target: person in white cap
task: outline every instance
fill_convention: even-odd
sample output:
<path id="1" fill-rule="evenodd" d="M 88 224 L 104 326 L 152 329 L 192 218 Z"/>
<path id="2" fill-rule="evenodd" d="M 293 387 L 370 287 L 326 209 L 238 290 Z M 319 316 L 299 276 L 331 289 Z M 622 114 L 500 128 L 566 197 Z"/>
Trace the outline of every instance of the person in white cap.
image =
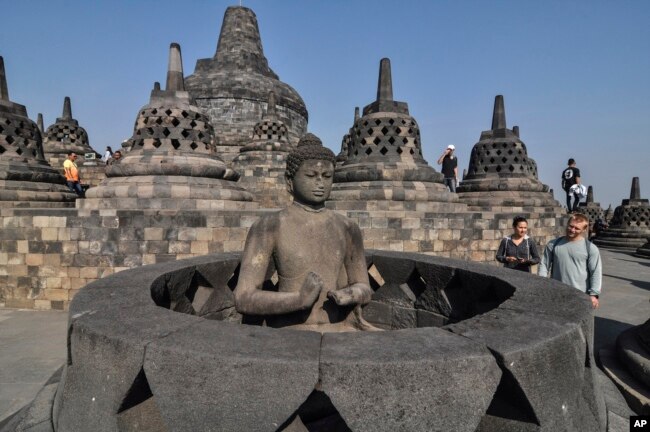
<path id="1" fill-rule="evenodd" d="M 456 192 L 456 187 L 458 175 L 457 160 L 456 156 L 454 154 L 455 147 L 453 144 L 449 144 L 443 153 L 438 160 L 437 163 L 442 166 L 442 173 L 444 177 L 444 184 L 448 187 L 451 192 Z"/>

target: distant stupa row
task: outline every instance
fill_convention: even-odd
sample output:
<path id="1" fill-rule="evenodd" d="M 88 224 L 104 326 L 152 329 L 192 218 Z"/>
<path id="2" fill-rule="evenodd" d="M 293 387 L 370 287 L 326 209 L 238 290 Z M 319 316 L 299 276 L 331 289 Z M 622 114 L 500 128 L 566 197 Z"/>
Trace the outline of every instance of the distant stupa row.
<path id="1" fill-rule="evenodd" d="M 255 14 L 247 7 L 229 7 L 225 14 L 216 54 L 212 59 L 199 60 L 194 74 L 184 78 L 179 45 L 172 43 L 165 91 L 157 84 L 152 92 L 150 103 L 140 110 L 132 137 L 128 140 L 126 157 L 108 168 L 100 186 L 89 190 L 86 200 L 77 205 L 87 208 L 223 208 L 224 203 L 260 203 L 266 207 L 278 207 L 288 202 L 283 173 L 287 153 L 306 129 L 308 115 L 303 101 L 294 89 L 278 80 L 264 56 Z M 390 59 L 381 59 L 376 100 L 355 113 L 354 123 L 344 138 L 331 197 L 332 207 L 341 210 L 358 209 L 361 202 L 373 202 L 368 209 L 415 209 L 430 211 L 461 211 L 503 207 L 529 207 L 560 208 L 547 187 L 537 179 L 536 163 L 529 157 L 516 127 L 511 130 L 506 127 L 503 96 L 496 96 L 491 129 L 483 132 L 473 149 L 468 171 L 455 194 L 448 192 L 442 181 L 442 176 L 423 157 L 419 126 L 409 112 L 407 102 L 394 101 Z M 72 116 L 70 99 L 66 97 L 62 116 L 45 133 L 44 154 L 58 170 L 68 152 L 91 153 L 87 133 Z M 240 172 L 244 174 L 239 185 Z"/>
<path id="2" fill-rule="evenodd" d="M 214 131 L 210 121 L 195 104 L 189 93 L 185 90 L 180 46 L 173 42 L 170 47 L 168 70 L 165 90 L 160 90 L 160 85 L 156 83 L 151 93 L 150 102 L 139 111 L 133 135 L 129 141 L 131 147 L 122 160 L 109 166 L 106 172 L 107 177 L 97 187 L 89 189 L 84 200 L 80 200 L 78 206 L 86 208 L 139 209 L 237 209 L 257 207 L 251 194 L 236 184 L 239 174 L 228 167 L 217 154 Z"/>
<path id="3" fill-rule="evenodd" d="M 0 207 L 49 207 L 72 206 L 76 197 L 74 193 L 70 192 L 60 171 L 50 166 L 45 159 L 41 133 L 37 124 L 28 118 L 25 106 L 10 101 L 4 65 L 4 59 L 0 56 Z"/>

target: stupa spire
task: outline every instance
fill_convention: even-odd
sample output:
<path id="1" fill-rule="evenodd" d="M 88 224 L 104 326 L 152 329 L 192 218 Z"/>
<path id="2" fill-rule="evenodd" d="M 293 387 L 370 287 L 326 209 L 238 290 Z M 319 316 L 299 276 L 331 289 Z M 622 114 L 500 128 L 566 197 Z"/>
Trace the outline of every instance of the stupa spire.
<path id="1" fill-rule="evenodd" d="M 3 57 L 1 55 L 0 58 L 0 100 L 10 101 L 9 100 L 9 98 L 7 82 L 6 77 Z"/>
<path id="2" fill-rule="evenodd" d="M 39 129 L 41 132 L 42 134 L 44 131 L 44 124 L 43 115 L 42 113 L 38 113 L 37 118 L 37 125 Z"/>
<path id="3" fill-rule="evenodd" d="M 180 44 L 176 43 L 171 43 L 169 51 L 169 56 L 166 86 L 166 91 L 185 91 L 184 82 L 182 61 Z"/>
<path id="4" fill-rule="evenodd" d="M 70 97 L 66 96 L 64 99 L 64 101 L 62 117 L 63 120 L 70 120 L 74 117 L 72 117 L 71 102 Z"/>
<path id="5" fill-rule="evenodd" d="M 377 97 L 377 101 L 393 101 L 393 92 L 390 59 L 386 58 L 382 58 L 380 62 L 380 66 L 378 84 Z"/>
<path id="6" fill-rule="evenodd" d="M 354 118 L 354 122 L 356 122 L 360 117 L 360 111 L 359 107 L 355 107 Z"/>
<path id="7" fill-rule="evenodd" d="M 589 185 L 591 186 L 588 186 L 586 202 L 588 203 L 592 203 L 594 202 L 593 191 L 593 186 Z"/>
<path id="8" fill-rule="evenodd" d="M 633 177 L 630 194 L 630 200 L 639 200 L 641 199 L 640 188 L 640 184 L 639 177 Z"/>
<path id="9" fill-rule="evenodd" d="M 503 129 L 507 128 L 506 127 L 506 120 L 504 103 L 504 99 L 502 95 L 497 95 L 495 98 L 493 113 L 492 125 L 491 130 Z"/>
<path id="10" fill-rule="evenodd" d="M 239 6 L 229 6 L 225 13 L 214 59 L 223 65 L 237 65 L 241 68 L 251 70 L 269 76 L 278 77 L 268 68 L 268 62 L 264 55 L 256 15 L 251 9 Z"/>

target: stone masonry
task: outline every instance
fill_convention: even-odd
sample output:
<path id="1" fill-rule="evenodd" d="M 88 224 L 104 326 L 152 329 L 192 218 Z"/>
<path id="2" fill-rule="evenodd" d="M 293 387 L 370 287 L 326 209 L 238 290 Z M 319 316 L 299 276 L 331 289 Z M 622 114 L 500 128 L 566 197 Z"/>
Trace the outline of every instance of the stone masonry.
<path id="1" fill-rule="evenodd" d="M 179 44 L 171 43 L 166 88 L 163 92 L 156 87 L 151 93 L 150 102 L 139 111 L 131 141 L 131 149 L 120 161 L 108 166 L 106 179 L 98 186 L 89 190 L 85 200 L 80 200 L 77 206 L 89 209 L 107 208 L 116 209 L 196 209 L 233 209 L 257 208 L 252 195 L 236 184 L 239 174 L 228 167 L 217 154 L 213 129 L 208 119 L 196 106 L 184 87 L 182 62 Z"/>
<path id="2" fill-rule="evenodd" d="M 28 118 L 25 106 L 10 101 L 4 65 L 4 60 L 0 56 L 0 207 L 62 207 L 74 205 L 76 195 L 70 192 L 62 175 L 48 164 L 44 159 L 41 133 L 36 123 Z"/>
<path id="3" fill-rule="evenodd" d="M 468 173 L 457 188 L 461 201 L 476 209 L 488 209 L 496 207 L 545 207 L 560 210 L 560 206 L 550 193 L 548 187 L 537 180 L 536 162 L 529 160 L 526 146 L 519 137 L 519 127 L 516 133 L 507 128 L 503 95 L 499 95 L 495 97 L 491 129 L 482 132 L 478 143 L 474 145 L 470 158 Z"/>
<path id="4" fill-rule="evenodd" d="M 593 226 L 597 219 L 604 219 L 604 211 L 601 206 L 600 203 L 594 202 L 593 186 L 588 186 L 587 198 L 585 202 L 581 202 L 579 205 L 578 211 L 586 215 L 589 219 L 590 226 Z"/>
<path id="5" fill-rule="evenodd" d="M 623 199 L 622 204 L 615 209 L 609 228 L 599 235 L 594 243 L 600 247 L 626 250 L 634 252 L 646 243 L 650 237 L 650 207 L 648 199 L 642 199 L 641 197 L 639 177 L 633 177 L 629 199 Z"/>
<path id="6" fill-rule="evenodd" d="M 256 17 L 253 11 L 244 7 L 230 6 L 225 12 L 217 49 L 213 58 L 198 60 L 193 74 L 186 78 L 187 89 L 199 107 L 208 115 L 219 139 L 218 147 L 225 160 L 229 161 L 238 154 L 239 148 L 249 141 L 251 131 L 268 108 L 268 96 L 272 91 L 277 99 L 276 109 L 278 118 L 287 126 L 289 142 L 296 144 L 298 140 L 307 130 L 308 113 L 302 98 L 291 86 L 282 82 L 269 66 L 263 50 Z"/>
<path id="7" fill-rule="evenodd" d="M 240 153 L 232 162 L 232 168 L 242 174 L 239 183 L 255 196 L 255 201 L 265 208 L 273 208 L 284 207 L 291 202 L 291 197 L 287 190 L 287 184 L 284 176 L 287 156 L 293 146 L 289 143 L 287 126 L 278 118 L 275 106 L 275 94 L 271 92 L 268 98 L 269 102 L 267 112 L 255 126 L 250 142 L 240 149 Z"/>

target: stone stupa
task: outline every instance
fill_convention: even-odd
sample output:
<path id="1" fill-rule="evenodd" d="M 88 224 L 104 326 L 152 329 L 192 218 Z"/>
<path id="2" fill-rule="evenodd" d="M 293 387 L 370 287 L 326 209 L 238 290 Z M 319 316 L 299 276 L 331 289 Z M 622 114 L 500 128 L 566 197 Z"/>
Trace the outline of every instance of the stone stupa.
<path id="1" fill-rule="evenodd" d="M 166 90 L 161 90 L 157 82 L 151 93 L 150 102 L 139 111 L 130 145 L 130 150 L 120 161 L 109 166 L 106 171 L 107 178 L 96 188 L 91 188 L 80 206 L 84 208 L 145 209 L 243 209 L 256 207 L 252 195 L 236 184 L 240 174 L 228 167 L 217 154 L 213 129 L 208 119 L 194 103 L 184 86 L 181 52 L 179 44 L 171 43 Z"/>
<path id="2" fill-rule="evenodd" d="M 601 233 L 593 243 L 600 247 L 625 250 L 634 252 L 645 244 L 650 237 L 650 207 L 649 200 L 641 198 L 639 177 L 633 177 L 629 199 L 623 199 L 621 205 L 616 208 L 608 229 Z"/>
<path id="3" fill-rule="evenodd" d="M 586 201 L 579 203 L 578 211 L 584 214 L 589 217 L 590 226 L 592 226 L 598 219 L 602 219 L 604 222 L 604 211 L 601 206 L 600 203 L 594 202 L 593 186 L 588 186 Z"/>
<path id="4" fill-rule="evenodd" d="M 289 143 L 287 126 L 278 118 L 275 103 L 275 95 L 272 91 L 268 97 L 269 103 L 265 114 L 255 126 L 249 143 L 240 148 L 240 153 L 232 162 L 232 167 L 242 174 L 239 183 L 255 196 L 255 201 L 265 208 L 285 207 L 291 200 L 285 179 L 285 169 L 288 152 L 294 147 Z"/>
<path id="5" fill-rule="evenodd" d="M 308 113 L 302 98 L 291 86 L 279 80 L 278 76 L 269 66 L 263 50 L 256 15 L 251 9 L 239 6 L 229 6 L 225 13 L 216 52 L 213 58 L 198 59 L 194 73 L 186 78 L 186 88 L 197 104 L 209 117 L 219 139 L 218 148 L 226 161 L 232 160 L 239 153 L 239 148 L 249 142 L 251 132 L 268 107 L 268 96 L 272 91 L 276 97 L 276 110 L 278 119 L 287 126 L 289 142 L 295 145 L 307 129 Z"/>
<path id="6" fill-rule="evenodd" d="M 491 129 L 482 132 L 478 143 L 474 145 L 471 153 L 468 172 L 457 189 L 461 201 L 478 210 L 496 210 L 514 207 L 560 208 L 560 204 L 553 198 L 548 186 L 541 183 L 537 178 L 536 163 L 529 158 L 526 146 L 519 137 L 519 127 L 514 131 L 507 128 L 503 95 L 499 95 L 495 98 Z"/>
<path id="7" fill-rule="evenodd" d="M 61 173 L 49 165 L 43 157 L 42 137 L 37 124 L 27 117 L 26 106 L 10 101 L 3 59 L 0 55 L 0 207 L 67 207 L 74 206 L 76 195 L 69 190 Z"/>
<path id="8" fill-rule="evenodd" d="M 79 125 L 78 121 L 72 117 L 71 101 L 70 97 L 65 96 L 64 101 L 62 116 L 56 119 L 55 123 L 47 128 L 45 132 L 43 146 L 46 159 L 53 167 L 57 168 L 61 167 L 69 152 L 74 152 L 79 156 L 76 163 L 80 166 L 97 165 L 101 156 L 90 146 L 88 135 L 85 129 Z M 89 154 L 89 158 L 84 157 Z"/>
<path id="9" fill-rule="evenodd" d="M 350 146 L 351 138 L 353 131 L 351 127 L 347 134 L 343 136 L 341 144 L 341 149 L 339 153 L 336 157 L 336 166 L 338 167 L 347 161 L 349 154 L 349 150 Z M 355 107 L 354 118 L 353 125 L 358 120 L 360 116 L 359 111 L 359 107 Z"/>
<path id="10" fill-rule="evenodd" d="M 350 131 L 346 160 L 337 167 L 329 207 L 339 210 L 359 209 L 359 204 L 366 204 L 365 210 L 386 210 L 390 208 L 415 209 L 415 203 L 429 203 L 428 210 L 443 209 L 453 211 L 454 206 L 461 207 L 455 194 L 450 193 L 442 182 L 442 175 L 429 165 L 423 157 L 418 124 L 409 113 L 407 102 L 393 101 L 393 93 L 390 60 L 386 57 L 380 61 L 377 100 L 363 108 L 363 115 L 356 119 Z"/>

